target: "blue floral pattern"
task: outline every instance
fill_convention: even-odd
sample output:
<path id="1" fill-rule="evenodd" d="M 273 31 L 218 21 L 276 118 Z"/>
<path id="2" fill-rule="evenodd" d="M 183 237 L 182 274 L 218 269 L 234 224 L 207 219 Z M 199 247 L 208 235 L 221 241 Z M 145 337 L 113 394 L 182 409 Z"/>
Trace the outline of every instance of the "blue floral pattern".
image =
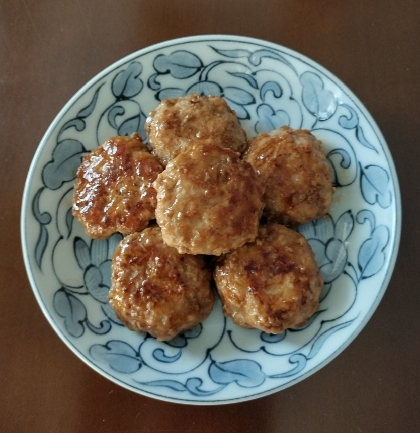
<path id="1" fill-rule="evenodd" d="M 25 258 L 35 295 L 54 328 L 67 344 L 90 365 L 112 380 L 137 392 L 173 401 L 210 404 L 254 398 L 283 388 L 306 377 L 338 354 L 364 326 L 383 294 L 395 259 L 399 235 L 399 195 L 396 175 L 383 138 L 366 110 L 347 89 L 319 65 L 287 49 L 262 41 L 233 37 L 203 37 L 172 41 L 144 50 L 118 62 L 87 84 L 69 103 L 58 116 L 41 143 L 28 178 L 22 215 Z M 89 240 L 71 214 L 72 185 L 82 157 L 110 135 L 127 135 L 137 130 L 145 139 L 143 127 L 147 114 L 161 99 L 193 93 L 222 96 L 235 111 L 249 137 L 284 125 L 312 130 L 323 142 L 334 174 L 335 197 L 329 216 L 298 227 L 314 251 L 325 283 L 319 310 L 302 329 L 289 329 L 278 335 L 239 328 L 223 317 L 219 299 L 210 317 L 201 324 L 166 343 L 158 342 L 146 334 L 134 333 L 122 326 L 108 305 L 107 296 L 110 285 L 110 263 L 119 235 L 103 240 Z"/>

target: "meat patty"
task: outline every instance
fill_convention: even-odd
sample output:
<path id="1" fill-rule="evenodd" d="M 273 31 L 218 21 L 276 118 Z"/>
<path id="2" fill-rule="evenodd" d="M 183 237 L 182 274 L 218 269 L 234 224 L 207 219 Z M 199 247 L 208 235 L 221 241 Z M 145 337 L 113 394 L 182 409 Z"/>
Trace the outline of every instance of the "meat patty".
<path id="1" fill-rule="evenodd" d="M 285 126 L 267 133 L 261 133 L 251 140 L 248 148 L 244 155 L 244 159 L 250 163 L 264 183 L 266 188 L 264 197 L 265 207 L 265 214 L 270 218 L 290 225 L 301 224 L 324 216 L 327 212 L 332 200 L 333 193 L 331 168 L 323 152 L 322 143 L 313 136 L 309 131 L 300 129 L 295 130 Z"/>
<path id="2" fill-rule="evenodd" d="M 217 144 L 230 148 L 235 151 L 242 152 L 246 145 L 246 134 L 240 125 L 235 113 L 222 98 L 215 96 L 206 97 L 195 94 L 191 94 L 182 97 L 163 100 L 155 109 L 151 111 L 145 123 L 145 128 L 152 151 L 164 166 L 186 148 L 193 141 L 210 138 Z"/>
<path id="3" fill-rule="evenodd" d="M 163 172 L 159 174 L 154 184 L 157 194 L 156 220 L 162 230 L 163 239 L 167 244 L 176 248 L 181 253 L 219 255 L 255 239 L 263 206 L 262 202 L 263 188 L 250 164 L 240 159 L 240 154 L 215 144 L 210 139 L 193 143 L 168 164 Z"/>
<path id="4" fill-rule="evenodd" d="M 156 204 L 156 192 L 152 185 L 156 178 L 163 168 L 154 156 L 150 153 L 138 134 L 134 133 L 131 137 L 123 136 L 111 137 L 95 150 L 83 157 L 82 162 L 77 172 L 74 188 L 72 212 L 84 227 L 87 234 L 93 238 L 105 238 L 116 232 L 124 234 L 140 231 L 146 227 L 151 219 L 154 219 L 154 212 Z"/>
<path id="5" fill-rule="evenodd" d="M 210 286 L 211 274 L 202 256 L 181 255 L 176 250 L 163 242 L 159 227 L 154 226 L 146 229 L 140 233 L 134 233 L 125 237 L 117 247 L 112 259 L 112 266 L 111 287 L 108 298 L 111 306 L 122 323 L 131 330 L 147 332 L 158 340 L 165 341 L 173 339 L 177 334 L 194 326 L 206 318 L 211 312 L 214 302 L 214 294 Z"/>
<path id="6" fill-rule="evenodd" d="M 232 318 L 233 322 L 240 326 L 257 328 L 269 333 L 280 333 L 287 328 L 293 328 L 302 326 L 318 308 L 319 298 L 323 283 L 313 252 L 305 238 L 294 230 L 279 224 L 271 223 L 260 228 L 258 237 L 254 243 L 245 245 L 219 258 L 214 271 L 214 277 L 218 292 L 222 300 L 224 315 Z"/>

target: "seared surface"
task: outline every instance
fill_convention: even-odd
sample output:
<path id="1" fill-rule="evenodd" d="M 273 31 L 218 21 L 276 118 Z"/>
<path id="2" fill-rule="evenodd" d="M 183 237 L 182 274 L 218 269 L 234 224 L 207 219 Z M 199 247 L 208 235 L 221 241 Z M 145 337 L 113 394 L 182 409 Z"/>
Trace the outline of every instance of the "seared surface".
<path id="1" fill-rule="evenodd" d="M 188 147 L 188 145 L 197 140 L 211 138 L 215 143 L 239 152 L 243 151 L 246 145 L 246 135 L 235 114 L 229 107 L 223 98 L 212 96 L 207 97 L 191 94 L 183 97 L 163 100 L 149 115 L 145 124 L 145 129 L 153 152 L 164 165 Z"/>
<path id="2" fill-rule="evenodd" d="M 333 193 L 331 169 L 322 149 L 322 144 L 308 130 L 294 130 L 285 126 L 267 133 L 261 133 L 250 141 L 244 159 L 250 163 L 266 186 L 264 199 L 265 205 L 265 214 L 270 218 L 276 219 L 288 224 L 301 224 L 318 218 L 326 214 L 331 203 Z"/>
<path id="3" fill-rule="evenodd" d="M 218 262 L 214 272 L 217 288 L 222 300 L 224 314 L 232 319 L 238 325 L 244 327 L 254 327 L 270 333 L 279 333 L 288 328 L 293 328 L 302 326 L 318 308 L 319 296 L 323 284 L 313 252 L 304 237 L 295 231 L 279 224 L 269 224 L 260 228 L 257 240 L 221 257 Z"/>
<path id="4" fill-rule="evenodd" d="M 93 238 L 102 238 L 107 237 L 116 232 L 126 234 L 142 230 L 147 226 L 150 220 L 154 218 L 154 211 L 156 204 L 156 193 L 152 185 L 157 176 L 163 168 L 154 156 L 149 153 L 138 134 L 134 133 L 131 137 L 121 136 L 111 137 L 95 150 L 84 157 L 78 170 L 74 188 L 72 213 L 84 226 L 87 234 Z"/>
<path id="5" fill-rule="evenodd" d="M 154 183 L 157 193 L 156 221 L 162 229 L 163 239 L 167 244 L 177 248 L 180 253 L 219 255 L 255 239 L 263 206 L 262 203 L 263 189 L 251 165 L 241 160 L 238 153 L 213 143 L 212 139 L 195 143 L 169 163 Z"/>
<path id="6" fill-rule="evenodd" d="M 119 319 L 131 330 L 147 332 L 159 340 L 171 340 L 181 331 L 189 329 L 203 320 L 211 311 L 214 301 L 214 295 L 210 285 L 211 274 L 202 256 L 181 255 L 174 248 L 167 246 L 162 240 L 160 228 L 155 226 L 146 229 L 142 232 L 129 235 L 121 241 L 114 254 L 112 261 L 112 285 L 109 295 L 109 302 Z"/>

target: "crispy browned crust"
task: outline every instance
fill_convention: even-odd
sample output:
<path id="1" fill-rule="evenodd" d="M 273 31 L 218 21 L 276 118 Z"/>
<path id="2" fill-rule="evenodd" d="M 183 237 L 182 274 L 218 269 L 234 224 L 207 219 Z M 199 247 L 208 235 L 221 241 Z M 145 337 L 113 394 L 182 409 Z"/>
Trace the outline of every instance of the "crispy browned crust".
<path id="1" fill-rule="evenodd" d="M 263 206 L 262 202 L 263 188 L 250 164 L 241 160 L 239 154 L 229 149 L 214 144 L 212 140 L 197 141 L 170 162 L 154 183 L 157 193 L 156 220 L 162 230 L 163 239 L 167 244 L 177 248 L 180 253 L 219 255 L 255 239 Z"/>
<path id="2" fill-rule="evenodd" d="M 140 233 L 133 233 L 122 240 L 114 253 L 112 261 L 112 285 L 109 295 L 109 302 L 119 319 L 131 330 L 148 332 L 157 339 L 164 341 L 173 339 L 177 334 L 194 326 L 206 318 L 210 313 L 214 303 L 214 294 L 210 286 L 211 273 L 202 256 L 181 255 L 173 248 L 168 246 L 162 241 L 161 232 L 157 226 L 153 226 Z"/>
<path id="3" fill-rule="evenodd" d="M 121 136 L 111 137 L 95 150 L 84 157 L 78 170 L 74 188 L 72 213 L 84 227 L 87 234 L 93 238 L 102 238 L 107 237 L 116 232 L 126 234 L 142 230 L 147 226 L 150 220 L 154 218 L 154 211 L 156 204 L 156 192 L 152 185 L 157 176 L 163 169 L 161 165 L 142 142 L 139 135 L 135 133 L 131 137 Z"/>
<path id="4" fill-rule="evenodd" d="M 163 100 L 149 115 L 145 123 L 145 128 L 152 151 L 158 158 L 164 166 L 181 152 L 194 140 L 211 138 L 215 143 L 239 152 L 243 151 L 246 145 L 246 135 L 234 113 L 222 98 L 215 96 L 206 97 L 195 94 L 191 94 L 182 97 Z"/>
<path id="5" fill-rule="evenodd" d="M 283 127 L 268 133 L 261 133 L 251 140 L 248 148 L 244 155 L 244 159 L 250 163 L 263 181 L 266 187 L 264 199 L 265 203 L 265 213 L 268 217 L 291 225 L 304 223 L 321 217 L 326 214 L 331 203 L 333 193 L 331 169 L 322 150 L 322 144 L 307 130 L 293 130 L 288 127 Z"/>
<path id="6" fill-rule="evenodd" d="M 279 333 L 288 328 L 301 327 L 318 308 L 319 298 L 323 283 L 313 252 L 305 238 L 295 231 L 280 224 L 271 223 L 265 226 L 261 226 L 257 240 L 219 258 L 214 271 L 214 277 L 218 292 L 222 300 L 224 314 L 240 326 L 257 328 L 270 333 Z"/>

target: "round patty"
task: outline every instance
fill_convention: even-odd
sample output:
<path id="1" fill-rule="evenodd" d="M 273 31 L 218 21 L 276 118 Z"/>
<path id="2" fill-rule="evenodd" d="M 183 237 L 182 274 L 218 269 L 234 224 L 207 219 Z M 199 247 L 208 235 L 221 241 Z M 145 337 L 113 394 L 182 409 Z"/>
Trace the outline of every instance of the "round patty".
<path id="1" fill-rule="evenodd" d="M 230 109 L 224 99 L 216 96 L 200 96 L 196 94 L 191 94 L 182 97 L 163 100 L 155 109 L 151 111 L 145 123 L 145 128 L 151 149 L 164 166 L 182 151 L 187 148 L 190 143 L 199 139 L 211 138 L 215 143 L 239 152 L 244 151 L 246 144 L 246 135 L 239 123 L 234 111 Z"/>
<path id="2" fill-rule="evenodd" d="M 156 220 L 162 230 L 163 239 L 167 244 L 176 248 L 181 253 L 219 255 L 255 239 L 263 206 L 262 202 L 263 188 L 250 164 L 241 160 L 239 154 L 229 149 L 214 144 L 212 140 L 197 141 L 170 162 L 162 173 L 158 175 L 154 185 L 157 191 Z"/>
<path id="3" fill-rule="evenodd" d="M 131 330 L 148 332 L 158 340 L 167 341 L 173 339 L 177 334 L 194 326 L 206 318 L 211 312 L 214 302 L 214 294 L 210 286 L 211 274 L 202 256 L 181 255 L 173 248 L 166 245 L 163 241 L 159 227 L 155 226 L 146 229 L 142 232 L 129 235 L 120 242 L 112 258 L 112 266 L 111 287 L 108 298 L 111 306 L 122 323 Z"/>
<path id="4" fill-rule="evenodd" d="M 151 219 L 154 219 L 154 212 L 156 205 L 156 192 L 152 185 L 156 178 L 163 168 L 154 156 L 150 153 L 138 134 L 134 133 L 131 137 L 123 136 L 111 137 L 95 150 L 83 157 L 82 162 L 78 170 L 74 187 L 72 212 L 84 227 L 87 234 L 93 238 L 102 238 L 107 237 L 116 232 L 124 234 L 140 231 L 146 227 Z"/>
<path id="5" fill-rule="evenodd" d="M 323 283 L 313 252 L 305 238 L 295 231 L 280 224 L 273 223 L 260 227 L 258 238 L 254 243 L 245 245 L 219 258 L 214 271 L 214 277 L 218 292 L 222 300 L 224 315 L 232 318 L 233 322 L 240 326 L 257 328 L 269 333 L 279 333 L 288 328 L 293 328 L 302 326 L 318 308 L 319 298 Z"/>
<path id="6" fill-rule="evenodd" d="M 332 173 L 331 168 L 323 152 L 321 143 L 307 130 L 294 130 L 288 127 L 282 127 L 267 133 L 261 133 L 251 140 L 248 148 L 244 155 L 244 159 L 250 163 L 264 183 L 266 188 L 264 197 L 265 205 L 264 213 L 270 218 L 290 225 L 301 224 L 321 217 L 326 214 L 331 203 L 334 190 L 332 186 Z"/>

